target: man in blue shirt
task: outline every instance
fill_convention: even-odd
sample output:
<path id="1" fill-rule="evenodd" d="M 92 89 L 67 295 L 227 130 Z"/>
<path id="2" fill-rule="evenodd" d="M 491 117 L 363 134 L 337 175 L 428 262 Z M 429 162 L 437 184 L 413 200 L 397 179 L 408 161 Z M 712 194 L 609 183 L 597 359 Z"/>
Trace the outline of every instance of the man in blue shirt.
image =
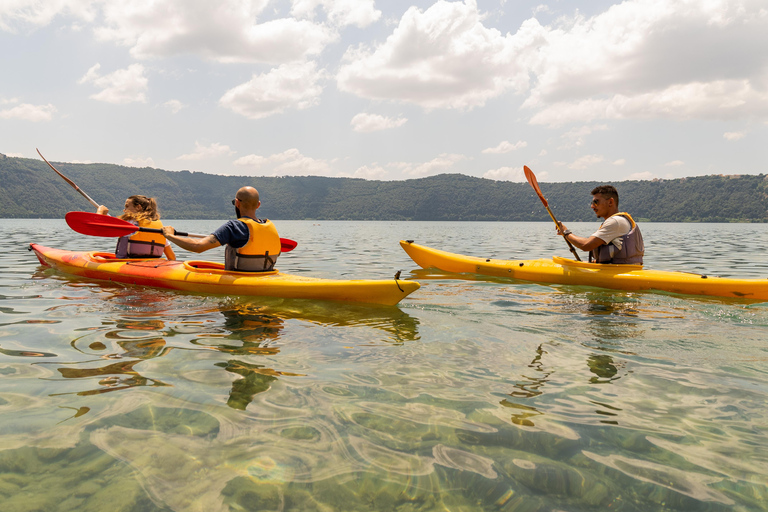
<path id="1" fill-rule="evenodd" d="M 227 246 L 226 259 L 227 270 L 239 270 L 252 271 L 271 270 L 277 257 L 280 253 L 280 247 L 279 236 L 270 221 L 262 221 L 256 217 L 256 211 L 261 205 L 258 191 L 254 187 L 246 186 L 239 189 L 233 202 L 235 207 L 238 220 L 230 220 L 218 228 L 211 234 L 203 238 L 180 237 L 175 235 L 175 229 L 170 226 L 163 226 L 163 233 L 166 238 L 180 247 L 191 252 L 200 253 L 219 246 Z M 259 248 L 242 252 L 237 250 L 245 247 L 250 241 L 250 245 L 259 245 L 259 241 L 253 242 L 251 235 L 252 228 L 247 221 L 254 221 L 253 226 L 262 227 L 271 243 L 270 248 L 272 253 L 261 254 Z M 249 257 L 259 259 L 258 265 L 248 261 Z M 238 265 L 238 260 L 244 262 Z"/>

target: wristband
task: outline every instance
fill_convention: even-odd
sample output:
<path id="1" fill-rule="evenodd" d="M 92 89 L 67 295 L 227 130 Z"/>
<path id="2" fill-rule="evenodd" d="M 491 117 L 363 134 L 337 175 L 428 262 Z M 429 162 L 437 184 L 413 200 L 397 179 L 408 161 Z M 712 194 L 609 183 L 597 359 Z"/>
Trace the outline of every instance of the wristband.
<path id="1" fill-rule="evenodd" d="M 573 233 L 572 232 L 571 230 L 567 230 L 563 232 L 563 235 L 564 237 Z"/>

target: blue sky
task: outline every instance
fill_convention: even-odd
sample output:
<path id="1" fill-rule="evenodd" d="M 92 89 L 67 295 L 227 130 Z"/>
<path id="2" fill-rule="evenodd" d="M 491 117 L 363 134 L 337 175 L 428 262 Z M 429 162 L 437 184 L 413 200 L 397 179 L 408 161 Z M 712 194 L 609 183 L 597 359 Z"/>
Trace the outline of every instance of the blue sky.
<path id="1" fill-rule="evenodd" d="M 451 172 L 499 180 L 524 181 L 523 164 L 532 168 L 540 181 L 613 181 L 721 174 L 756 174 L 768 172 L 768 4 L 763 0 L 658 0 L 529 2 L 525 0 L 406 1 L 400 0 L 124 0 L 2 0 L 0 8 L 0 154 L 36 158 L 36 146 L 51 161 L 110 163 L 243 176 L 324 175 L 396 181 Z"/>

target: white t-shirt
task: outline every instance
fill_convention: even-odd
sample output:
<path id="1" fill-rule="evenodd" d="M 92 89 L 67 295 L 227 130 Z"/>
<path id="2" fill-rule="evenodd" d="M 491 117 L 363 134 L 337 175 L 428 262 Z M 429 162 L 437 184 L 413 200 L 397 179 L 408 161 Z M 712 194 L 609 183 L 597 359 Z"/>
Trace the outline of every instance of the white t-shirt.
<path id="1" fill-rule="evenodd" d="M 621 237 L 631 231 L 631 223 L 625 216 L 619 215 L 613 215 L 604 221 L 598 230 L 592 235 L 600 239 L 607 244 L 612 242 L 619 251 L 621 248 L 623 243 Z"/>

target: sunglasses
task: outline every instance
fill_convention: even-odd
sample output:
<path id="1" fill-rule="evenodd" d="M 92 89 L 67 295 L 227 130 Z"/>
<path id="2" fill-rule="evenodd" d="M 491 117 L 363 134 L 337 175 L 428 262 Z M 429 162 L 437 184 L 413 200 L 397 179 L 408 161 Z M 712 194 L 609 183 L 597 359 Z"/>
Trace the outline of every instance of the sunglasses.
<path id="1" fill-rule="evenodd" d="M 231 203 L 233 205 L 235 205 L 235 201 L 239 200 L 240 199 L 236 198 L 232 200 Z"/>

